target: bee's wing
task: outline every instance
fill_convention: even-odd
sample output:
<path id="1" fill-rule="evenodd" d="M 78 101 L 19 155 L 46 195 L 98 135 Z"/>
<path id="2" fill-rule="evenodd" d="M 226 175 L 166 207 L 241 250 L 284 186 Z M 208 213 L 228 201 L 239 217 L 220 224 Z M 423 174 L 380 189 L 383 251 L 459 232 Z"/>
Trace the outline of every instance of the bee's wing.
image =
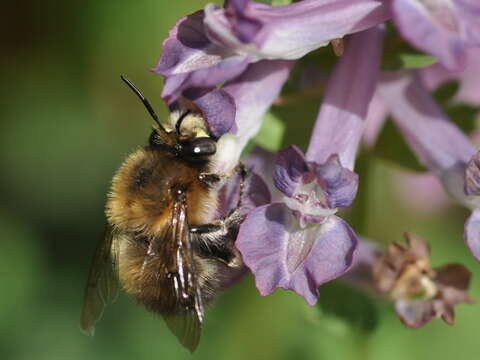
<path id="1" fill-rule="evenodd" d="M 199 281 L 195 266 L 191 244 L 190 235 L 186 212 L 186 202 L 178 200 L 173 204 L 172 215 L 170 227 L 172 237 L 174 254 L 177 270 L 172 277 L 173 287 L 175 292 L 179 310 L 178 314 L 166 314 L 163 316 L 167 325 L 183 346 L 187 348 L 192 352 L 196 349 L 200 338 L 204 312 L 202 300 L 198 281 Z"/>
<path id="2" fill-rule="evenodd" d="M 118 238 L 108 225 L 105 232 L 105 238 L 99 242 L 92 262 L 86 286 L 80 324 L 82 330 L 88 334 L 93 336 L 95 324 L 101 316 L 106 305 L 116 300 L 118 292 Z"/>
<path id="3" fill-rule="evenodd" d="M 187 348 L 190 352 L 194 352 L 198 345 L 200 338 L 202 326 L 202 322 L 195 312 L 196 311 L 188 311 L 187 313 L 174 315 L 164 315 L 163 317 L 167 325 L 172 332 L 177 338 L 182 345 Z"/>

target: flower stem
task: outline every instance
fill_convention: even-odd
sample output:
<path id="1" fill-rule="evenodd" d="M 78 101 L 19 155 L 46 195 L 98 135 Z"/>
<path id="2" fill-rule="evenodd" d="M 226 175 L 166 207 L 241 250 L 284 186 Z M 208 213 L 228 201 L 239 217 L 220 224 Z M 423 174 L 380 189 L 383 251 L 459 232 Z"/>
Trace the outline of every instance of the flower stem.
<path id="1" fill-rule="evenodd" d="M 372 175 L 371 173 L 373 169 L 372 158 L 368 152 L 363 152 L 357 157 L 355 169 L 359 176 L 359 185 L 357 195 L 352 207 L 349 217 L 349 222 L 356 233 L 363 236 L 367 236 L 369 232 L 369 202 L 370 188 L 372 185 Z"/>

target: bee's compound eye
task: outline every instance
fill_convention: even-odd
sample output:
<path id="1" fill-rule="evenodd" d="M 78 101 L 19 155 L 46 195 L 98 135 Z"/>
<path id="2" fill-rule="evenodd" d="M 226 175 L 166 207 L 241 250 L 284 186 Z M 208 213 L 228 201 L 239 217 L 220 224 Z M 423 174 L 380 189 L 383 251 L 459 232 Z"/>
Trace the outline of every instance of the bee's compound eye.
<path id="1" fill-rule="evenodd" d="M 188 146 L 184 147 L 184 152 L 185 150 L 186 155 L 193 158 L 202 157 L 213 155 L 216 153 L 216 144 L 214 140 L 210 138 L 204 137 L 206 138 L 198 138 L 191 142 Z"/>

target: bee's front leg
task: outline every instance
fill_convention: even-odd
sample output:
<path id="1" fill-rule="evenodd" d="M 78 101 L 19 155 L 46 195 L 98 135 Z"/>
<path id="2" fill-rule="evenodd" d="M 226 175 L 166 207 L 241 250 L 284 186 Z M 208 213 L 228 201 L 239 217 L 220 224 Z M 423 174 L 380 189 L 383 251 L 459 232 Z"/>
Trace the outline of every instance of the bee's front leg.
<path id="1" fill-rule="evenodd" d="M 208 188 L 214 189 L 215 188 L 222 182 L 223 178 L 222 176 L 216 174 L 210 173 L 200 173 L 198 177 L 198 178 L 202 184 L 203 184 Z"/>
<path id="2" fill-rule="evenodd" d="M 198 179 L 205 185 L 210 188 L 214 188 L 224 183 L 227 179 L 231 178 L 235 174 L 240 174 L 240 180 L 241 192 L 247 175 L 247 171 L 243 163 L 239 162 L 233 169 L 225 173 L 218 174 L 214 173 L 207 173 L 207 172 L 199 174 Z"/>

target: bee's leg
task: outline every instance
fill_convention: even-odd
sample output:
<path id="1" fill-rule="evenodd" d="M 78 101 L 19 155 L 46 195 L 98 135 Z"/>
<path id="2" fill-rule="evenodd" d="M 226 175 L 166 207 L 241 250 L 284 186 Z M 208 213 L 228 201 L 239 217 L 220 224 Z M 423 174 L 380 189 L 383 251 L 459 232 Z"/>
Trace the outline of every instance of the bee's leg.
<path id="1" fill-rule="evenodd" d="M 230 267 L 240 267 L 243 263 L 239 252 L 234 245 L 234 241 L 237 235 L 239 226 L 242 220 L 242 216 L 237 208 L 225 218 L 221 220 L 207 224 L 190 227 L 190 233 L 198 238 L 197 243 L 201 252 L 205 253 L 205 255 L 213 256 Z"/>
<path id="2" fill-rule="evenodd" d="M 214 221 L 210 223 L 194 226 L 190 226 L 190 233 L 199 235 L 206 234 L 204 235 L 213 234 L 221 235 L 225 236 L 233 230 L 238 230 L 238 228 L 243 219 L 238 208 L 236 208 L 226 217 L 220 220 Z"/>
<path id="3" fill-rule="evenodd" d="M 210 188 L 214 188 L 218 185 L 219 185 L 222 180 L 222 176 L 216 174 L 210 173 L 203 173 L 199 174 L 198 178 L 206 187 Z"/>
<path id="4" fill-rule="evenodd" d="M 205 185 L 210 188 L 214 188 L 224 183 L 227 179 L 231 177 L 237 173 L 240 175 L 240 190 L 242 195 L 243 189 L 247 173 L 246 169 L 243 163 L 239 162 L 231 171 L 224 173 L 220 174 L 210 173 L 199 173 L 198 179 Z"/>
<path id="5" fill-rule="evenodd" d="M 238 172 L 240 176 L 239 189 L 239 197 L 236 208 L 238 209 L 241 207 L 243 199 L 247 174 L 247 171 L 244 164 L 240 161 L 239 163 L 235 168 L 237 172 Z"/>

